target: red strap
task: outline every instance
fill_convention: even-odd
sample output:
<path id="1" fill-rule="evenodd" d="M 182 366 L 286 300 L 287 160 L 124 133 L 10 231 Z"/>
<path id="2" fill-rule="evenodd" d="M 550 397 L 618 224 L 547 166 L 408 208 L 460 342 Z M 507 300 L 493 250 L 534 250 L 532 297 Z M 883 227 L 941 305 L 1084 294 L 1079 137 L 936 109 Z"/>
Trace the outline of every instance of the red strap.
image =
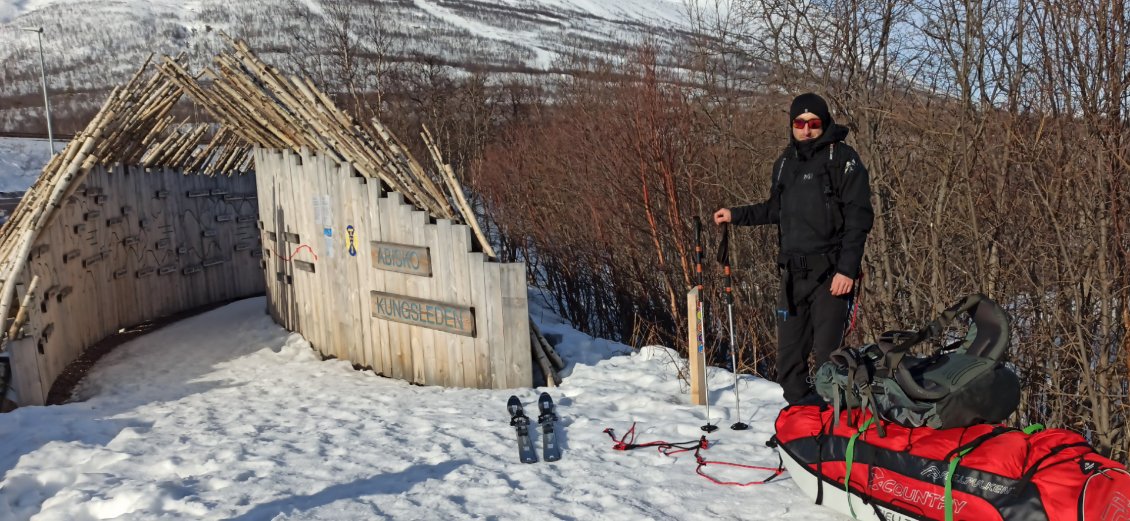
<path id="1" fill-rule="evenodd" d="M 702 457 L 701 452 L 709 447 L 709 442 L 705 436 L 694 442 L 671 443 L 664 441 L 656 441 L 644 443 L 636 443 L 636 422 L 619 440 L 615 437 L 613 429 L 608 428 L 603 431 L 610 436 L 615 443 L 612 449 L 624 451 L 644 447 L 656 447 L 660 453 L 669 456 L 694 450 L 697 466 L 696 473 L 718 485 L 741 486 L 750 486 L 768 483 L 786 471 L 778 453 L 779 463 L 776 468 L 717 461 L 709 461 Z M 772 472 L 769 476 L 760 480 L 742 483 L 743 482 L 722 481 L 707 474 L 703 470 L 707 465 L 726 466 L 754 470 L 762 470 Z"/>
<path id="2" fill-rule="evenodd" d="M 704 435 L 700 440 L 674 443 L 663 441 L 656 441 L 644 443 L 635 443 L 636 435 L 636 422 L 632 426 L 619 440 L 615 437 L 613 429 L 607 428 L 603 432 L 609 435 L 615 443 L 614 450 L 629 450 L 646 447 L 656 447 L 662 454 L 669 455 L 694 450 L 700 446 L 704 448 L 707 442 Z"/>
<path id="3" fill-rule="evenodd" d="M 696 451 L 696 460 L 698 464 L 696 471 L 697 474 L 705 478 L 718 485 L 739 486 L 746 486 L 759 485 L 768 483 L 785 472 L 782 461 L 776 468 L 717 461 L 710 461 L 706 460 Z M 769 476 L 760 480 L 747 482 L 721 481 L 707 474 L 702 470 L 708 465 L 712 465 L 727 466 L 746 469 L 768 471 L 772 473 Z"/>

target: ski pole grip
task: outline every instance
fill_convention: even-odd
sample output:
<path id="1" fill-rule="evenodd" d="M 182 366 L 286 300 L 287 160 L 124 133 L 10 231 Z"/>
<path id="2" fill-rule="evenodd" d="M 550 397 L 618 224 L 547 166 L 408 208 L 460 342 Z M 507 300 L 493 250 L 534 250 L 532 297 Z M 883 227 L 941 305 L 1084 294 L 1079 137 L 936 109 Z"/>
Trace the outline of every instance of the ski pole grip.
<path id="1" fill-rule="evenodd" d="M 722 236 L 719 242 L 717 255 L 716 259 L 719 264 L 726 266 L 730 265 L 729 256 L 729 223 L 722 223 L 720 232 Z"/>

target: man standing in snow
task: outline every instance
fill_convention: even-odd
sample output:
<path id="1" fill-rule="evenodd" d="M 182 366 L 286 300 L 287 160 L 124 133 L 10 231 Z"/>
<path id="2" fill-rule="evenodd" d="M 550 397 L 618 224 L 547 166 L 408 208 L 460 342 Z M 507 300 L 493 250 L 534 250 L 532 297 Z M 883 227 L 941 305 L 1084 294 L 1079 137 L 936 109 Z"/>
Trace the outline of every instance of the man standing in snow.
<path id="1" fill-rule="evenodd" d="M 778 224 L 779 252 L 777 262 L 782 276 L 777 313 L 778 346 L 776 364 L 778 379 L 789 404 L 822 403 L 809 381 L 808 357 L 813 351 L 816 368 L 828 361 L 830 353 L 840 345 L 855 285 L 860 275 L 865 242 L 873 222 L 868 173 L 855 150 L 843 142 L 850 130 L 835 123 L 824 99 L 811 92 L 796 97 L 790 106 L 791 138 L 789 144 L 774 164 L 769 199 L 762 203 L 719 209 L 714 215 L 715 224 L 753 225 Z"/>

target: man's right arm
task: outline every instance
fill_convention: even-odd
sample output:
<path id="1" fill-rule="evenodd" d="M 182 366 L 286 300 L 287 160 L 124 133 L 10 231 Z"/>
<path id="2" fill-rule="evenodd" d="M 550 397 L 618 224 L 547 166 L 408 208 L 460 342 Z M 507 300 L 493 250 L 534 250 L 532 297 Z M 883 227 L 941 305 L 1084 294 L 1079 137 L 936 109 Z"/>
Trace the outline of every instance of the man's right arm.
<path id="1" fill-rule="evenodd" d="M 779 224 L 780 210 L 780 204 L 779 191 L 776 186 L 777 181 L 774 175 L 770 189 L 769 197 L 765 202 L 731 208 L 731 221 L 734 225 L 747 226 L 773 224 Z M 772 172 L 777 172 L 779 166 L 775 161 Z"/>
<path id="2" fill-rule="evenodd" d="M 743 226 L 747 226 L 771 224 L 778 224 L 779 220 L 779 200 L 775 190 L 773 190 L 768 200 L 763 202 L 749 205 L 735 207 L 731 208 L 731 221 L 734 225 Z"/>

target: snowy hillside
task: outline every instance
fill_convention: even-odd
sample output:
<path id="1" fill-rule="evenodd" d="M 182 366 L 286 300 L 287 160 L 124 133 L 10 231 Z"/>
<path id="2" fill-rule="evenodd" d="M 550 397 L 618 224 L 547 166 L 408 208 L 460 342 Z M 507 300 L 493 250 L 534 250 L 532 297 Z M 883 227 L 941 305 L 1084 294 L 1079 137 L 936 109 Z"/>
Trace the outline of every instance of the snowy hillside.
<path id="1" fill-rule="evenodd" d="M 604 429 L 612 428 L 619 437 L 637 421 L 638 441 L 695 441 L 705 420 L 705 408 L 688 405 L 668 349 L 653 346 L 634 353 L 626 347 L 579 334 L 536 306 L 537 298 L 531 294 L 534 315 L 544 331 L 563 335 L 560 351 L 570 364 L 562 387 L 548 390 L 558 403 L 565 458 L 555 463 L 520 464 L 505 404 L 512 391 L 426 388 L 353 370 L 347 362 L 319 361 L 305 341 L 277 327 L 264 313 L 264 300 L 250 299 L 177 323 L 121 346 L 102 360 L 78 392 L 82 401 L 54 407 L 26 407 L 0 417 L 0 519 L 44 521 L 90 519 L 360 520 L 365 519 L 518 519 L 721 520 L 752 519 L 833 520 L 841 517 L 806 500 L 787 475 L 762 486 L 720 486 L 696 474 L 693 453 L 665 456 L 652 449 L 617 451 Z M 753 425 L 747 432 L 725 428 L 735 421 L 733 375 L 713 368 L 710 381 L 713 419 L 724 427 L 710 435 L 706 459 L 774 467 L 778 456 L 764 445 L 782 401 L 779 386 L 747 375 L 740 378 L 741 419 Z M 721 480 L 748 482 L 763 479 L 767 472 L 707 466 L 704 471 Z M 538 390 L 516 390 L 531 415 Z"/>
<path id="2" fill-rule="evenodd" d="M 48 141 L 44 139 L 14 138 L 0 137 L 0 224 L 4 223 L 15 209 L 24 193 L 36 180 L 49 159 L 49 148 Z M 61 150 L 66 146 L 66 141 L 56 141 L 55 150 Z"/>
<path id="3" fill-rule="evenodd" d="M 24 192 L 32 185 L 50 158 L 47 139 L 11 138 L 0 137 L 0 193 Z M 62 150 L 67 142 L 57 141 L 54 146 L 57 151 Z"/>
<path id="4" fill-rule="evenodd" d="M 37 36 L 20 28 L 43 27 L 49 89 L 60 97 L 55 103 L 87 103 L 87 95 L 124 81 L 153 51 L 156 55 L 186 53 L 198 69 L 222 47 L 217 31 L 245 39 L 266 57 L 281 65 L 303 53 L 328 54 L 330 26 L 344 27 L 357 44 L 356 54 L 386 54 L 389 59 L 413 61 L 432 60 L 460 67 L 473 66 L 487 70 L 519 72 L 551 69 L 556 59 L 567 54 L 623 56 L 625 47 L 649 38 L 662 45 L 680 45 L 689 25 L 684 0 L 457 0 L 197 0 L 183 2 L 134 0 L 101 1 L 79 0 L 0 0 L 0 106 L 19 109 L 18 117 L 30 118 L 39 88 Z"/>

